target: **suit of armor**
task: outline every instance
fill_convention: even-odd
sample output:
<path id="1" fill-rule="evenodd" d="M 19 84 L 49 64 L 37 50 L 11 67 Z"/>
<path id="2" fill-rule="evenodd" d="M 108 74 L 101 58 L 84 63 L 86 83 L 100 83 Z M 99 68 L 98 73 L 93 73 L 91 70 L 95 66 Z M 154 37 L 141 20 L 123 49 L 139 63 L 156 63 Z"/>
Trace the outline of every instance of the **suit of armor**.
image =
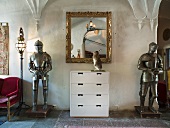
<path id="1" fill-rule="evenodd" d="M 140 102 L 141 112 L 145 111 L 144 110 L 144 104 L 146 95 L 149 88 L 150 88 L 149 95 L 149 106 L 148 108 L 155 113 L 158 112 L 154 109 L 153 105 L 154 101 L 157 97 L 157 92 L 158 74 L 159 74 L 163 72 L 163 65 L 161 56 L 155 53 L 158 47 L 156 43 L 153 42 L 149 44 L 149 52 L 142 55 L 139 60 L 138 63 L 138 69 L 143 71 L 142 72 L 140 83 L 141 85 L 139 94 L 140 96 Z"/>
<path id="2" fill-rule="evenodd" d="M 38 86 L 40 78 L 42 80 L 43 90 L 44 104 L 43 109 L 47 109 L 47 105 L 48 89 L 48 74 L 47 74 L 51 69 L 52 71 L 52 63 L 50 55 L 45 52 L 43 52 L 43 46 L 42 42 L 38 40 L 39 41 L 36 41 L 34 46 L 37 51 L 38 52 L 34 52 L 30 57 L 29 66 L 29 70 L 32 74 L 33 72 L 33 84 L 32 88 L 33 92 L 33 106 L 32 111 L 36 111 L 37 109 L 38 90 Z"/>

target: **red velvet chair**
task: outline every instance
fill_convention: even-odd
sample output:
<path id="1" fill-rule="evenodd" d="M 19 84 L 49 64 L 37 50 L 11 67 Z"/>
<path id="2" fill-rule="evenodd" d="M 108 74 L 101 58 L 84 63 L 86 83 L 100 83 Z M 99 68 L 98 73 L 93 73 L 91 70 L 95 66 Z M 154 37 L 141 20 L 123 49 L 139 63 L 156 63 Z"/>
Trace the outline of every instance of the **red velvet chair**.
<path id="1" fill-rule="evenodd" d="M 0 108 L 7 108 L 8 113 L 7 114 L 7 118 L 9 122 L 10 120 L 10 115 L 11 117 L 10 108 L 13 106 L 18 103 L 19 103 L 21 96 L 19 84 L 20 78 L 16 77 L 7 77 L 9 78 L 1 79 L 0 78 L 0 83 L 1 85 L 0 90 L 1 88 L 0 93 Z"/>
<path id="2" fill-rule="evenodd" d="M 167 94 L 167 86 L 165 82 L 163 81 L 158 81 L 157 91 L 158 93 L 158 98 L 157 98 L 158 100 L 159 110 L 163 109 L 161 110 L 166 109 L 168 103 Z"/>

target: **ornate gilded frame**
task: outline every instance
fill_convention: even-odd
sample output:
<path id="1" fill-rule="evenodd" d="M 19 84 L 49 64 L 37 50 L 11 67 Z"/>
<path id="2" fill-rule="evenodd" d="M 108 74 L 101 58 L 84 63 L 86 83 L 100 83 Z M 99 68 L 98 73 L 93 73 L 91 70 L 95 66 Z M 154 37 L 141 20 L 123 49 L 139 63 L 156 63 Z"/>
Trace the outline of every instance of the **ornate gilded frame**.
<path id="1" fill-rule="evenodd" d="M 112 28 L 111 30 L 112 24 L 112 13 L 110 12 L 66 12 L 66 63 L 91 63 L 93 62 L 92 58 L 71 58 L 71 18 L 74 17 L 101 17 L 106 18 L 107 34 L 107 53 L 106 58 L 101 58 L 102 63 L 109 63 L 111 62 L 112 48 Z"/>

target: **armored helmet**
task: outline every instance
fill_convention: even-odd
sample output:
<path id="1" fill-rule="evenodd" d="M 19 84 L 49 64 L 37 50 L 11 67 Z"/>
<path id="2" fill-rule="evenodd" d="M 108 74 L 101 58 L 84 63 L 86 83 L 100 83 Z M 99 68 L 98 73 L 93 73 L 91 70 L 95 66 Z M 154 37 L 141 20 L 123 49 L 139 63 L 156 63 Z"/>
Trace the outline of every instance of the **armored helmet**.
<path id="1" fill-rule="evenodd" d="M 34 45 L 35 46 L 43 46 L 43 43 L 41 41 L 37 40 Z"/>
<path id="2" fill-rule="evenodd" d="M 149 47 L 152 47 L 153 46 L 158 48 L 158 46 L 155 42 L 151 42 L 149 45 Z"/>

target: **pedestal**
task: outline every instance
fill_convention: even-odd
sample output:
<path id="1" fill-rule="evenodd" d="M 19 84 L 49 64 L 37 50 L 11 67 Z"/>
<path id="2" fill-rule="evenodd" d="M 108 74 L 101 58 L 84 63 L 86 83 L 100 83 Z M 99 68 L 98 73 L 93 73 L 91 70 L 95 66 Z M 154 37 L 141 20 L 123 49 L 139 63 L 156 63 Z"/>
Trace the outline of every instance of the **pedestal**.
<path id="1" fill-rule="evenodd" d="M 45 117 L 49 114 L 53 107 L 52 105 L 48 105 L 47 108 L 48 109 L 43 109 L 43 105 L 37 105 L 37 111 L 35 111 L 33 112 L 31 107 L 30 109 L 26 111 L 26 114 L 30 117 Z"/>
<path id="2" fill-rule="evenodd" d="M 161 113 L 160 112 L 156 113 L 153 112 L 148 109 L 148 106 L 145 106 L 144 108 L 144 112 L 141 112 L 141 110 L 140 106 L 135 106 L 135 110 L 140 114 L 141 118 L 160 118 Z"/>

